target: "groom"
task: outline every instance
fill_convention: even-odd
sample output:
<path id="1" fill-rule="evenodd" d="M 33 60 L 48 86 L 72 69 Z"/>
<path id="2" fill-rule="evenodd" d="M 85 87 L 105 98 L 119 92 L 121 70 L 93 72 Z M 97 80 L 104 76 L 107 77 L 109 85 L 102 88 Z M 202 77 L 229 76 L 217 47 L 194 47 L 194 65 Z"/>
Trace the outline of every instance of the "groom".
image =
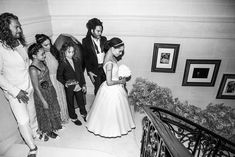
<path id="1" fill-rule="evenodd" d="M 106 36 L 102 36 L 103 28 L 102 22 L 98 19 L 96 18 L 92 18 L 87 22 L 86 26 L 88 30 L 86 37 L 82 39 L 83 53 L 83 55 L 85 63 L 85 67 L 89 77 L 95 88 L 94 91 L 95 96 L 100 86 L 106 79 L 106 76 L 103 69 L 103 62 L 105 54 L 103 50 L 104 48 L 104 44 L 107 40 Z"/>

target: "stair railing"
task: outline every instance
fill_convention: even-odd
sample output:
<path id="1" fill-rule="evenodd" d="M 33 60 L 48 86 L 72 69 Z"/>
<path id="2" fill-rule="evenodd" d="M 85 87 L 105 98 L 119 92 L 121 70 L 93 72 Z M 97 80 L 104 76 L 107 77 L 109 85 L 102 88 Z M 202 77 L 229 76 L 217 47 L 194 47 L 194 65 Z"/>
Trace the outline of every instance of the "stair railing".
<path id="1" fill-rule="evenodd" d="M 235 144 L 221 136 L 185 118 L 171 112 L 167 110 L 153 106 L 142 106 L 143 109 L 147 116 L 142 120 L 143 127 L 143 131 L 141 143 L 141 157 L 203 157 L 234 157 L 235 151 Z"/>

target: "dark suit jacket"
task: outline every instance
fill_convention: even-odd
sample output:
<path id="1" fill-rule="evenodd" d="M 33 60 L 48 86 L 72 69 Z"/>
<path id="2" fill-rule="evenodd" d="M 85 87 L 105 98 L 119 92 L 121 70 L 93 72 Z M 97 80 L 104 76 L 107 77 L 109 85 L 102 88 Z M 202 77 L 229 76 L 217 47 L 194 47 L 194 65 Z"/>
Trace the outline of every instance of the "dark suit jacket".
<path id="1" fill-rule="evenodd" d="M 84 60 L 85 62 L 85 66 L 88 73 L 90 71 L 96 74 L 98 74 L 98 62 L 96 53 L 91 36 L 88 36 L 82 39 L 83 53 Z M 107 40 L 107 38 L 103 36 L 101 36 L 100 43 L 101 50 L 102 52 L 104 48 L 104 44 Z"/>
<path id="2" fill-rule="evenodd" d="M 60 63 L 57 70 L 57 80 L 60 82 L 64 85 L 65 85 L 66 81 L 70 80 L 74 80 L 78 81 L 80 86 L 82 87 L 86 83 L 85 80 L 81 65 L 81 63 L 79 59 L 75 60 L 73 58 L 73 60 L 75 71 L 74 71 L 72 67 L 66 58 L 66 62 L 60 62 Z M 73 87 L 74 89 L 74 86 Z"/>

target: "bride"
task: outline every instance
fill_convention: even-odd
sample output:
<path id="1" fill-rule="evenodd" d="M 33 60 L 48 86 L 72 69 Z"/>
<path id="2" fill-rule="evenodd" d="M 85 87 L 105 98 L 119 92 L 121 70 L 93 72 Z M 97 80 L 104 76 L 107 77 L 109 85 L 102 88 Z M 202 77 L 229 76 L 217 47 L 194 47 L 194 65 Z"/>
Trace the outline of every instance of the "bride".
<path id="1" fill-rule="evenodd" d="M 106 74 L 106 81 L 102 83 L 98 91 L 90 111 L 87 116 L 87 124 L 86 126 L 89 131 L 97 135 L 104 137 L 119 137 L 126 134 L 130 131 L 136 127 L 133 121 L 128 101 L 127 93 L 123 87 L 126 82 L 125 78 L 119 80 L 117 58 L 121 56 L 124 52 L 124 44 L 121 39 L 117 38 L 113 38 L 105 43 L 105 49 L 108 50 L 105 57 L 104 61 L 104 65 L 103 67 Z"/>

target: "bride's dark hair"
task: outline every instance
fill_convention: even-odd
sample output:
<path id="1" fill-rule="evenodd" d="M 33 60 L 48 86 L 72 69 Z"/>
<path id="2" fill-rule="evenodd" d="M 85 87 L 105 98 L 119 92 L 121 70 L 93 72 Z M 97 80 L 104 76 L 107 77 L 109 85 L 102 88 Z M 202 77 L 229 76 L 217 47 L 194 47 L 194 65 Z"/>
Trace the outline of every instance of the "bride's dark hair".
<path id="1" fill-rule="evenodd" d="M 115 37 L 111 39 L 106 41 L 104 45 L 104 51 L 106 54 L 111 47 L 115 48 L 115 49 L 120 47 L 123 46 L 124 46 L 124 44 L 122 40 L 119 38 Z M 121 60 L 121 59 L 124 54 L 124 51 L 123 54 L 117 57 L 115 57 L 118 61 Z"/>
<path id="2" fill-rule="evenodd" d="M 111 47 L 118 48 L 124 45 L 123 41 L 119 38 L 115 37 L 105 42 L 104 47 L 104 52 L 106 53 Z"/>

